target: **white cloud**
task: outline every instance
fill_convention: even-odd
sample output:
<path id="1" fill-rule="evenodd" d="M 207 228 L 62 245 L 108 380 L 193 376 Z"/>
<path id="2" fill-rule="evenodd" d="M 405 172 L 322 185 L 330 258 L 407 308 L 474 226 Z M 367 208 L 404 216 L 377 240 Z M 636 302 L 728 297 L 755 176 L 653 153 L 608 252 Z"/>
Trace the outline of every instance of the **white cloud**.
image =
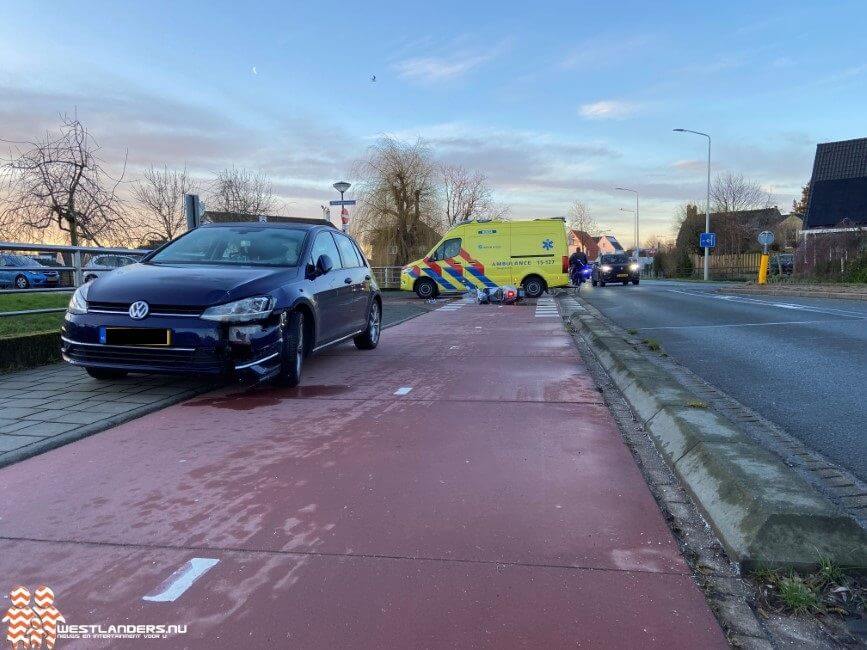
<path id="1" fill-rule="evenodd" d="M 472 56 L 467 58 L 447 60 L 442 58 L 426 57 L 409 59 L 399 63 L 395 66 L 400 76 L 406 79 L 424 82 L 433 82 L 449 80 L 461 76 L 490 59 L 480 56 Z"/>
<path id="2" fill-rule="evenodd" d="M 696 171 L 705 169 L 707 164 L 706 160 L 687 159 L 685 160 L 678 160 L 671 164 L 671 167 L 679 170 L 688 171 Z"/>
<path id="3" fill-rule="evenodd" d="M 624 37 L 620 35 L 607 35 L 587 39 L 572 48 L 559 64 L 564 69 L 592 68 L 616 64 L 653 45 L 655 38 L 648 34 L 640 34 L 630 37 Z"/>
<path id="4" fill-rule="evenodd" d="M 635 113 L 639 107 L 636 104 L 617 100 L 604 100 L 586 104 L 583 104 L 580 108 L 580 113 L 584 118 L 597 120 L 602 119 L 621 119 L 629 116 Z"/>

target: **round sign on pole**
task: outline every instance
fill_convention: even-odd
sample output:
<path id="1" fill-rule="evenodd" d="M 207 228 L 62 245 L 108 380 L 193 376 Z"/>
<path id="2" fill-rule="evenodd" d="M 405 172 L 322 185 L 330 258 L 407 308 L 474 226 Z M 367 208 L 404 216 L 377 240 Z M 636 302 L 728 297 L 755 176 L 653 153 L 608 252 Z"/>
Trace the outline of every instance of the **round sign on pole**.
<path id="1" fill-rule="evenodd" d="M 774 239 L 774 234 L 770 231 L 762 231 L 758 236 L 758 242 L 764 246 L 767 246 L 773 243 Z"/>

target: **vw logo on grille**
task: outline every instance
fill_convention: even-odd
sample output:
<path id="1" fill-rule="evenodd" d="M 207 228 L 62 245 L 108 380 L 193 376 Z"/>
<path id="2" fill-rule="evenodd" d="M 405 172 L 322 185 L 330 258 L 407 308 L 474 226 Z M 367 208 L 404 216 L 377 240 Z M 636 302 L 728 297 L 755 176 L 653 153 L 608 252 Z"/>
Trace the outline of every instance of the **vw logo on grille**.
<path id="1" fill-rule="evenodd" d="M 130 317 L 133 319 L 138 320 L 145 318 L 149 312 L 149 305 L 144 301 L 136 301 L 131 304 L 128 312 Z"/>

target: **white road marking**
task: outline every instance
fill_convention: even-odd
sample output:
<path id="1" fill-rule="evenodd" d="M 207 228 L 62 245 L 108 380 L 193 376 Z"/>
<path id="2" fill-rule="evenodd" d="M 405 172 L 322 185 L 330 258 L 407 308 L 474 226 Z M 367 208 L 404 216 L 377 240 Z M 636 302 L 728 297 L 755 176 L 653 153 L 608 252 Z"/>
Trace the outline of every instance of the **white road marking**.
<path id="1" fill-rule="evenodd" d="M 553 298 L 548 297 L 538 299 L 534 316 L 537 318 L 559 317 L 559 314 L 553 299 Z"/>
<path id="2" fill-rule="evenodd" d="M 175 572 L 163 583 L 158 588 L 157 593 L 144 596 L 142 600 L 153 602 L 173 602 L 179 597 L 200 577 L 220 561 L 212 558 L 192 558 Z"/>
<path id="3" fill-rule="evenodd" d="M 750 304 L 789 309 L 793 309 L 831 315 L 840 315 L 858 318 L 863 318 L 864 314 L 860 312 L 831 308 L 819 307 L 789 303 L 780 303 L 752 298 L 736 295 L 721 295 L 702 292 L 692 292 L 673 289 L 665 289 L 665 291 L 682 294 L 738 303 Z"/>
<path id="4" fill-rule="evenodd" d="M 397 389 L 393 394 L 396 395 L 400 396 L 407 395 L 412 389 L 412 387 L 410 387 L 405 386 Z"/>
<path id="5" fill-rule="evenodd" d="M 822 320 L 789 321 L 771 322 L 761 322 L 747 323 L 727 324 L 697 325 L 665 326 L 635 328 L 641 331 L 650 330 L 684 329 L 707 328 L 744 327 L 759 326 L 796 325 L 805 324 L 851 322 L 850 320 L 863 320 L 866 318 L 853 318 L 849 320 L 840 321 L 826 319 Z"/>

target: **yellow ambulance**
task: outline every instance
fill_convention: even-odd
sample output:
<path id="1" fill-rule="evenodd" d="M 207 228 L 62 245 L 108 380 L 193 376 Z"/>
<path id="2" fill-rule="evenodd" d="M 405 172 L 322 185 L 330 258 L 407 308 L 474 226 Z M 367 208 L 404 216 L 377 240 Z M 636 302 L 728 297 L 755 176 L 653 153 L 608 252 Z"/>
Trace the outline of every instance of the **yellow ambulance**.
<path id="1" fill-rule="evenodd" d="M 420 298 L 432 298 L 441 293 L 450 293 L 509 285 L 521 286 L 528 297 L 538 297 L 551 287 L 569 286 L 568 269 L 568 246 L 564 218 L 527 220 L 470 220 L 454 226 L 424 258 L 405 265 L 401 272 L 401 289 L 414 291 Z"/>

